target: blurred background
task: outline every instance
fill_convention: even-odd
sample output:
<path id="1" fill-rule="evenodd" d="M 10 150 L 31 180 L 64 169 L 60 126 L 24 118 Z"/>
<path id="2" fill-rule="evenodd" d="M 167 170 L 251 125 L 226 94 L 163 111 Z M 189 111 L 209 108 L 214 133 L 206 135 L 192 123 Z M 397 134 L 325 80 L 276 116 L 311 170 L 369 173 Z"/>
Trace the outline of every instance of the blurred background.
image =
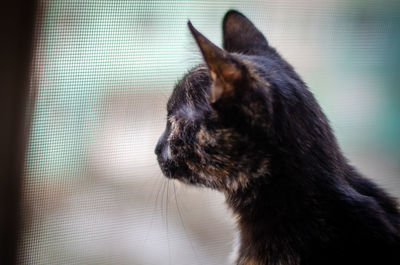
<path id="1" fill-rule="evenodd" d="M 234 233 L 234 222 L 221 194 L 207 189 L 194 189 L 163 178 L 157 164 L 153 150 L 166 122 L 165 105 L 176 81 L 191 67 L 201 62 L 201 57 L 186 25 L 189 18 L 202 33 L 221 46 L 221 20 L 228 9 L 236 9 L 248 16 L 265 35 L 271 44 L 294 66 L 313 92 L 330 120 L 344 153 L 359 170 L 396 196 L 400 197 L 400 9 L 398 0 L 302 0 L 234 1 L 214 0 L 166 1 L 86 0 L 42 0 L 35 29 L 35 48 L 31 74 L 31 103 L 27 113 L 31 118 L 31 129 L 25 165 L 23 196 L 23 230 L 20 236 L 19 264 L 148 264 L 197 265 L 228 264 Z"/>

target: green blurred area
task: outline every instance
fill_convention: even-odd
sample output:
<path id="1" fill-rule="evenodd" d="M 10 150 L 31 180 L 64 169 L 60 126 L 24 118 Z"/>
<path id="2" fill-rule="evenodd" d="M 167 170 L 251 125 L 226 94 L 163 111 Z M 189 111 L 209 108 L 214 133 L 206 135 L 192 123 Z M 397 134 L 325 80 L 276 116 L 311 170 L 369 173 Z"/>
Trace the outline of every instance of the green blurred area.
<path id="1" fill-rule="evenodd" d="M 255 1 L 84 1 L 47 1 L 38 34 L 33 86 L 38 92 L 27 160 L 27 169 L 33 177 L 39 168 L 47 176 L 56 177 L 62 171 L 80 170 L 79 164 L 84 158 L 86 143 L 92 130 L 101 120 L 101 111 L 104 98 L 112 92 L 141 91 L 171 91 L 175 82 L 191 65 L 200 62 L 200 58 L 186 27 L 186 22 L 190 18 L 196 26 L 215 42 L 221 43 L 220 23 L 223 15 L 229 8 L 239 9 L 255 22 L 265 33 L 270 42 L 295 66 L 316 95 L 330 119 L 344 150 L 363 149 L 389 153 L 398 158 L 400 154 L 400 94 L 399 90 L 400 40 L 400 5 L 398 1 Z"/>

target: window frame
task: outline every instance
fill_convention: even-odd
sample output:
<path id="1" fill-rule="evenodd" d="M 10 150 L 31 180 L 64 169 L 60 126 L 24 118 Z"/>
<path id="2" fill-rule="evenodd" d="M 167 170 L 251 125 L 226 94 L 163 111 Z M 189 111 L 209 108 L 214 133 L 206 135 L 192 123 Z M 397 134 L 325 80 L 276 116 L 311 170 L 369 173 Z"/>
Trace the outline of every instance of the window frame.
<path id="1" fill-rule="evenodd" d="M 24 165 L 25 147 L 29 130 L 29 118 L 28 101 L 31 60 L 33 52 L 33 36 L 35 17 L 37 5 L 37 0 L 15 0 L 5 1 L 1 10 L 0 21 L 2 36 L 0 43 L 0 122 L 1 126 L 0 135 L 0 264 L 17 264 L 18 239 L 21 221 L 21 212 L 22 178 Z"/>

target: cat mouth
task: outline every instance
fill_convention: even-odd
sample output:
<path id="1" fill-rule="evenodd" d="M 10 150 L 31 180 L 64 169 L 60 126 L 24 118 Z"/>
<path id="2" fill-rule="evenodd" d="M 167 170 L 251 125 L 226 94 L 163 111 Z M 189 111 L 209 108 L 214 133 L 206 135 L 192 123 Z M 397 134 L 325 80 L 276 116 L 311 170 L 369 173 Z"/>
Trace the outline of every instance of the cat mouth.
<path id="1" fill-rule="evenodd" d="M 160 168 L 164 176 L 169 179 L 173 179 L 189 185 L 196 185 L 196 186 L 200 185 L 205 186 L 209 186 L 209 183 L 200 177 L 199 178 L 198 172 L 192 170 L 184 163 L 180 163 L 176 161 L 170 160 L 163 160 L 162 158 L 158 157 L 157 159 L 160 166 Z"/>
<path id="2" fill-rule="evenodd" d="M 195 175 L 186 165 L 187 164 L 180 165 L 178 164 L 174 161 L 168 160 L 170 161 L 159 161 L 160 167 L 163 174 L 166 178 L 171 179 L 175 179 L 179 181 L 187 184 L 196 185 L 197 183 Z"/>
<path id="3" fill-rule="evenodd" d="M 171 165 L 160 165 L 161 170 L 164 176 L 168 178 L 173 179 L 177 178 L 176 175 L 177 169 L 178 168 Z"/>
<path id="4" fill-rule="evenodd" d="M 158 161 L 162 172 L 164 176 L 170 179 L 176 179 L 183 178 L 185 171 L 182 167 L 182 166 L 177 165 L 174 161 L 170 160 L 163 160 L 159 158 Z"/>

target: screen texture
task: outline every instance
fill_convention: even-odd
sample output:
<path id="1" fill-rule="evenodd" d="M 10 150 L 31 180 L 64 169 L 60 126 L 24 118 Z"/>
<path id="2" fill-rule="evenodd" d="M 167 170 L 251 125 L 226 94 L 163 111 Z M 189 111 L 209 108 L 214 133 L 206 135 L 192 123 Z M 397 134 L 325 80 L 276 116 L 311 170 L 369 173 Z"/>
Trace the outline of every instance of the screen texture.
<path id="1" fill-rule="evenodd" d="M 231 264 L 229 259 L 235 235 L 234 217 L 224 203 L 223 195 L 211 190 L 191 187 L 163 178 L 153 151 L 166 123 L 166 103 L 175 83 L 192 67 L 203 61 L 186 25 L 189 18 L 195 27 L 216 44 L 221 45 L 222 35 L 221 24 L 224 14 L 230 9 L 235 9 L 246 15 L 265 35 L 269 42 L 294 66 L 316 97 L 329 119 L 344 153 L 360 171 L 380 184 L 395 196 L 400 197 L 400 102 L 398 70 L 400 66 L 400 6 L 398 1 L 358 0 L 247 1 L 199 0 L 184 1 L 68 0 L 47 0 L 41 2 L 35 27 L 34 54 L 31 70 L 31 97 L 27 114 L 31 124 L 23 179 L 23 217 L 18 256 L 19 264 L 61 265 L 65 264 L 210 265 Z"/>

